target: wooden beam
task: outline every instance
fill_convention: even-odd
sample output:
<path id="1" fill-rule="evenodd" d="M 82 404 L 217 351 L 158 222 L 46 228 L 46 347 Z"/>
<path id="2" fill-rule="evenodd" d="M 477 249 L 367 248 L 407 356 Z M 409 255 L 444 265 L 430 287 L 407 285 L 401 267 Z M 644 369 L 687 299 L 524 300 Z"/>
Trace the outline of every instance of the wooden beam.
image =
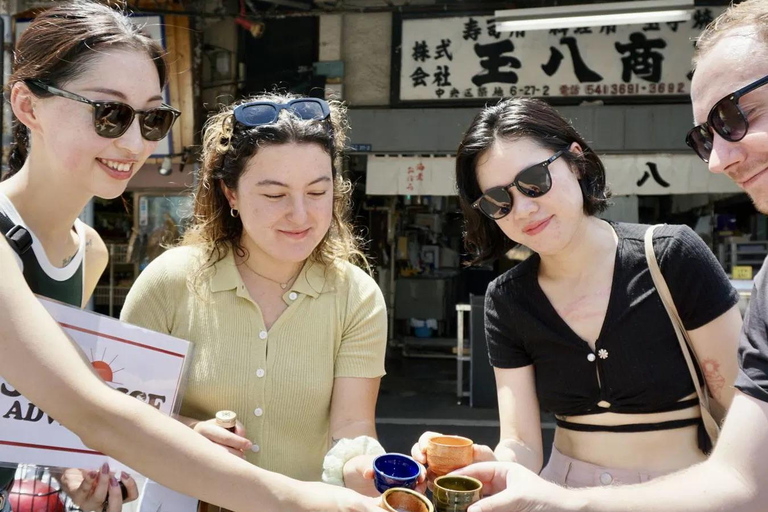
<path id="1" fill-rule="evenodd" d="M 194 144 L 195 114 L 193 63 L 193 49 L 189 18 L 185 16 L 165 15 L 164 17 L 167 57 L 169 66 L 169 81 L 168 86 L 171 105 L 182 111 L 182 115 L 177 122 L 172 131 L 172 153 L 181 153 L 183 148 Z"/>

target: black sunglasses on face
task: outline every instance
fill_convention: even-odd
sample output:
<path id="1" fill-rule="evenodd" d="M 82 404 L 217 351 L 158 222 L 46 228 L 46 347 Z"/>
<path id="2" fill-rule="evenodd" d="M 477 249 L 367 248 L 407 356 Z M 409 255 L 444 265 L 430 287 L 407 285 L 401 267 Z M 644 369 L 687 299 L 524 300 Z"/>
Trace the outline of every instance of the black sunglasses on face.
<path id="1" fill-rule="evenodd" d="M 140 131 L 143 138 L 149 141 L 158 141 L 164 138 L 170 130 L 181 112 L 168 105 L 164 104 L 160 107 L 143 110 L 136 110 L 129 105 L 119 102 L 108 102 L 92 101 L 82 96 L 49 85 L 39 80 L 28 79 L 24 81 L 28 86 L 42 90 L 54 95 L 87 104 L 94 108 L 94 129 L 98 135 L 107 138 L 120 138 L 128 129 L 138 114 Z"/>
<path id="2" fill-rule="evenodd" d="M 744 87 L 721 99 L 711 109 L 705 123 L 698 125 L 689 131 L 686 137 L 686 144 L 693 149 L 704 162 L 708 162 L 713 148 L 713 131 L 727 141 L 734 142 L 740 141 L 747 133 L 749 126 L 748 120 L 746 115 L 738 104 L 740 98 L 746 94 L 768 83 L 768 74 Z"/>
<path id="3" fill-rule="evenodd" d="M 498 220 L 508 215 L 512 209 L 513 199 L 509 189 L 514 186 L 523 194 L 532 198 L 541 197 L 551 189 L 552 183 L 551 175 L 548 169 L 549 165 L 564 154 L 565 150 L 560 150 L 547 160 L 524 169 L 518 173 L 513 182 L 505 186 L 494 187 L 488 190 L 476 201 L 472 204 L 473 208 L 478 209 L 485 215 L 493 220 Z"/>
<path id="4" fill-rule="evenodd" d="M 254 101 L 239 105 L 234 110 L 234 117 L 240 123 L 249 127 L 255 127 L 274 123 L 278 120 L 280 111 L 285 109 L 291 112 L 303 120 L 324 120 L 330 116 L 330 107 L 324 100 L 316 98 L 297 98 L 282 104 L 269 101 Z"/>

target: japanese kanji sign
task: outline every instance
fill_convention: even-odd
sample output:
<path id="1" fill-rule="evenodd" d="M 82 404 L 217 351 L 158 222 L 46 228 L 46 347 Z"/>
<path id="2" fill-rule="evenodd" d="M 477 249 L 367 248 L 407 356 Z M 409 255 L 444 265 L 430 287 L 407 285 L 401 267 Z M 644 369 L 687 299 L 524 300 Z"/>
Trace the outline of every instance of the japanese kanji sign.
<path id="1" fill-rule="evenodd" d="M 726 176 L 709 172 L 706 165 L 694 154 L 676 154 L 654 153 L 641 154 L 600 155 L 606 169 L 607 182 L 615 196 L 630 195 L 653 195 L 707 193 L 737 193 L 742 190 Z M 455 158 L 449 157 L 394 156 L 370 156 L 367 165 L 366 195 L 455 195 Z"/>
<path id="2" fill-rule="evenodd" d="M 412 157 L 390 156 L 372 156 L 368 158 L 366 186 L 366 194 L 377 195 L 438 195 L 447 196 L 456 194 L 455 181 L 455 159 L 451 157 Z"/>
<path id="3" fill-rule="evenodd" d="M 690 22 L 657 23 L 504 33 L 498 32 L 492 15 L 431 18 L 401 19 L 399 101 L 429 101 L 462 100 L 519 96 L 552 97 L 681 96 L 689 94 L 691 62 L 694 39 L 708 23 L 721 12 L 722 8 L 698 8 Z"/>

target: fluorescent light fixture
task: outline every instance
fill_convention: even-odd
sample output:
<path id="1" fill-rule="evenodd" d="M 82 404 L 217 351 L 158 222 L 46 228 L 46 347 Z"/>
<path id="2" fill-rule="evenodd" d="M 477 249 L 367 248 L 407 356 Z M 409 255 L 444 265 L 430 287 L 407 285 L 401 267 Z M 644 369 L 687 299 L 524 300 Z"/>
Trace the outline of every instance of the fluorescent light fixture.
<path id="1" fill-rule="evenodd" d="M 633 1 L 580 5 L 502 10 L 495 12 L 496 31 L 503 32 L 603 26 L 610 25 L 679 22 L 690 21 L 694 7 L 694 0 L 639 0 Z"/>

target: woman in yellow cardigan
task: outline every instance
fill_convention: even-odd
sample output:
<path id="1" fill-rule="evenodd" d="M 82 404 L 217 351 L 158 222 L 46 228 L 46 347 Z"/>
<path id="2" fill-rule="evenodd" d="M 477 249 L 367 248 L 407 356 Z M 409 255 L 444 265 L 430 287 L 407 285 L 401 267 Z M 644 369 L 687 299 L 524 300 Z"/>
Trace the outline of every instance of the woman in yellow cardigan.
<path id="1" fill-rule="evenodd" d="M 194 219 L 181 247 L 171 249 L 148 265 L 131 290 L 122 312 L 122 320 L 194 342 L 194 354 L 180 419 L 202 434 L 258 466 L 303 480 L 325 480 L 373 495 L 371 456 L 384 452 L 375 438 L 375 407 L 386 347 L 386 311 L 382 294 L 373 279 L 354 263 L 366 264 L 346 216 L 351 186 L 341 175 L 341 153 L 344 146 L 346 122 L 343 106 L 318 99 L 273 94 L 252 98 L 226 108 L 207 122 L 203 146 L 203 163 L 196 192 Z M 234 434 L 216 426 L 211 418 L 221 409 L 235 410 L 241 423 Z"/>

